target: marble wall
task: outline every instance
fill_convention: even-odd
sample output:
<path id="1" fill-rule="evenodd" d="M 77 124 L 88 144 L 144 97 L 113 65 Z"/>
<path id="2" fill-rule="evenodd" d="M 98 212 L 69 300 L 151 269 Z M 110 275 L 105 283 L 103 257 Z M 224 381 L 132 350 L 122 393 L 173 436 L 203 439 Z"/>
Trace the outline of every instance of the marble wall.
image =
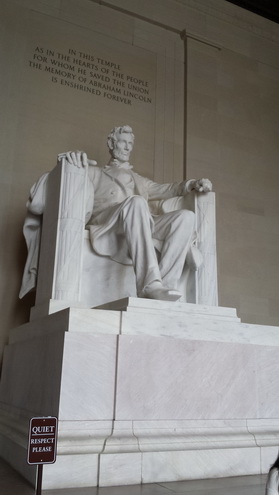
<path id="1" fill-rule="evenodd" d="M 276 162 L 279 149 L 277 134 L 279 116 L 278 93 L 279 66 L 278 57 L 279 26 L 221 0 L 141 0 L 108 0 L 104 5 L 98 0 L 2 0 L 0 10 L 2 36 L 1 65 L 4 69 L 0 95 L 3 120 L 0 151 L 1 159 L 1 258 L 3 262 L 1 282 L 1 316 L 0 345 L 5 343 L 9 329 L 27 320 L 33 301 L 32 295 L 19 302 L 17 298 L 26 252 L 21 231 L 29 188 L 39 175 L 53 167 L 57 153 L 73 147 L 86 150 L 101 163 L 106 159 L 105 137 L 108 129 L 123 119 L 135 127 L 137 141 L 145 146 L 135 151 L 134 162 L 138 169 L 160 181 L 179 180 L 187 172 L 187 177 L 208 176 L 214 181 L 217 198 L 217 230 L 219 274 L 219 305 L 236 307 L 243 322 L 279 325 L 278 283 L 279 279 L 278 251 L 279 237 L 277 184 L 279 171 Z M 52 80 L 58 74 L 48 73 L 39 57 L 52 56 L 35 49 L 53 50 L 65 54 L 68 49 L 94 53 L 97 45 L 100 60 L 111 53 L 113 62 L 117 59 L 123 72 L 147 81 L 152 104 L 136 101 L 134 105 L 106 98 L 67 86 Z M 186 118 L 183 122 L 183 91 L 186 95 Z M 186 77 L 184 82 L 184 48 L 185 44 Z M 185 130 L 185 147 L 183 143 L 183 126 Z M 179 36 L 184 30 L 184 42 Z M 40 68 L 28 63 L 42 64 Z"/>

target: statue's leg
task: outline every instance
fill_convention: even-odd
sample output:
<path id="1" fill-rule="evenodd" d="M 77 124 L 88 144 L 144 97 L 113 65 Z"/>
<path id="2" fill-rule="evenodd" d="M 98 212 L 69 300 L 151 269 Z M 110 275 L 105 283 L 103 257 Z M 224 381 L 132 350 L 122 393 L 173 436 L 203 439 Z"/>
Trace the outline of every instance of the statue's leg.
<path id="1" fill-rule="evenodd" d="M 179 210 L 173 212 L 167 213 L 154 218 L 155 228 L 153 237 L 163 242 L 161 253 L 161 257 L 159 265 L 161 276 L 164 286 L 171 287 L 176 287 L 182 273 L 185 262 L 187 252 L 190 246 L 195 223 L 195 216 L 193 212 L 188 210 Z"/>
<path id="2" fill-rule="evenodd" d="M 139 293 L 147 286 L 156 281 L 161 282 L 161 277 L 158 265 L 157 257 L 153 243 L 152 236 L 153 221 L 149 211 L 147 201 L 141 196 L 132 196 L 122 208 L 119 219 L 120 226 L 125 236 L 129 251 L 133 264 L 136 277 L 137 291 Z"/>
<path id="3" fill-rule="evenodd" d="M 146 200 L 140 196 L 132 196 L 123 206 L 119 218 L 120 228 L 124 233 L 136 275 L 137 292 L 140 297 L 145 297 L 153 299 L 158 299 L 174 301 L 180 298 L 181 294 L 177 291 L 164 287 L 162 281 L 152 237 L 153 221 Z"/>

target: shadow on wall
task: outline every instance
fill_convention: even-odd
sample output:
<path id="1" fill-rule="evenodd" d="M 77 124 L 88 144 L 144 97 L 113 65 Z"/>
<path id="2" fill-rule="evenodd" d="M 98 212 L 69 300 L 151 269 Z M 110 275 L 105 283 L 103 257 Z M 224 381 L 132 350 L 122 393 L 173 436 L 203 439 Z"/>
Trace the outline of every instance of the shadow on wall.
<path id="1" fill-rule="evenodd" d="M 13 224 L 10 217 L 7 221 L 3 226 L 1 236 L 4 244 L 6 238 L 9 237 L 10 243 L 13 247 L 12 252 L 8 252 L 2 261 L 5 265 L 3 268 L 3 273 L 9 273 L 9 282 L 6 288 L 3 292 L 3 296 L 1 301 L 0 346 L 0 367 L 2 362 L 3 347 L 7 343 L 8 337 L 8 333 L 11 329 L 29 321 L 30 309 L 35 303 L 35 291 L 30 293 L 21 301 L 18 296 L 20 288 L 22 276 L 27 254 L 27 250 L 24 238 L 22 232 L 23 219 L 18 217 Z"/>
<path id="2" fill-rule="evenodd" d="M 22 280 L 22 276 L 26 260 L 27 254 L 27 249 L 25 241 L 23 235 L 22 231 L 23 221 L 17 231 L 17 240 L 16 244 L 17 248 L 14 262 L 17 275 L 17 283 L 15 296 L 12 302 L 10 310 L 12 311 L 10 317 L 12 324 L 11 328 L 29 321 L 30 311 L 31 307 L 35 305 L 35 290 L 29 293 L 21 301 L 19 298 L 19 292 Z"/>

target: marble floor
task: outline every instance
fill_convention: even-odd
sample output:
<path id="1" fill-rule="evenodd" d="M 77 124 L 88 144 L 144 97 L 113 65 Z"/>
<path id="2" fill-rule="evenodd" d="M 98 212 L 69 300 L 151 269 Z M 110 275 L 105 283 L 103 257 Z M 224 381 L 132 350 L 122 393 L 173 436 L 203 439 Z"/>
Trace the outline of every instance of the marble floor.
<path id="1" fill-rule="evenodd" d="M 179 495 L 264 495 L 265 489 L 266 476 L 262 475 L 254 475 L 256 476 L 235 477 L 218 479 L 204 480 L 186 481 L 129 486 L 102 488 L 90 488 L 51 490 L 42 491 L 46 495 Z M 2 460 L 0 458 L 0 491 L 1 495 L 35 495 L 35 489 Z"/>

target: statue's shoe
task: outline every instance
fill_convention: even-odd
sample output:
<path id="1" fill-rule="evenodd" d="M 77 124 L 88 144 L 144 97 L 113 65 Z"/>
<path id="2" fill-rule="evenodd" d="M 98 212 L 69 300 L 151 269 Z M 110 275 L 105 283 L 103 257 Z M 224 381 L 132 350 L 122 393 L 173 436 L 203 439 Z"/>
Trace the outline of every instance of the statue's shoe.
<path id="1" fill-rule="evenodd" d="M 147 287 L 140 293 L 140 297 L 142 298 L 146 298 L 159 300 L 172 301 L 176 301 L 182 297 L 181 293 L 175 289 L 170 289 L 162 286 L 160 287 L 151 288 L 153 287 Z"/>

